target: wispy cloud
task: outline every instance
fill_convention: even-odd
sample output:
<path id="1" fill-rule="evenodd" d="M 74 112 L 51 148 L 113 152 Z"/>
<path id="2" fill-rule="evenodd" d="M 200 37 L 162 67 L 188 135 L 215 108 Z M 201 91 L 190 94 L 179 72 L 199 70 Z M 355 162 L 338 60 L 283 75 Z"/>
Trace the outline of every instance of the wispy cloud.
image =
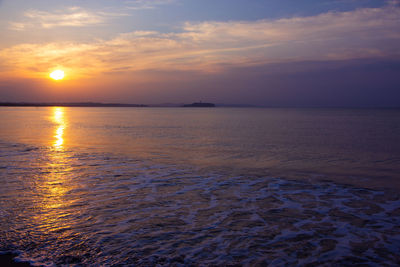
<path id="1" fill-rule="evenodd" d="M 125 1 L 126 4 L 128 9 L 135 10 L 149 9 L 153 9 L 159 6 L 169 4 L 174 3 L 178 0 L 128 0 L 130 1 Z"/>
<path id="2" fill-rule="evenodd" d="M 47 29 L 57 27 L 80 27 L 101 24 L 106 22 L 109 18 L 119 16 L 125 16 L 126 14 L 111 13 L 103 12 L 95 12 L 86 10 L 80 7 L 69 7 L 62 10 L 50 11 L 33 10 L 29 10 L 24 13 L 24 21 L 12 22 L 10 24 L 11 29 L 16 30 L 23 30 L 40 27 Z"/>
<path id="3" fill-rule="evenodd" d="M 186 23 L 180 33 L 163 33 L 152 31 L 138 31 L 122 34 L 110 40 L 99 40 L 93 43 L 80 44 L 70 43 L 30 44 L 19 45 L 0 51 L 0 59 L 11 68 L 28 71 L 35 69 L 39 72 L 46 72 L 56 64 L 69 68 L 80 75 L 94 75 L 100 72 L 111 72 L 115 70 L 136 71 L 155 69 L 160 70 L 187 70 L 216 71 L 228 66 L 243 66 L 296 61 L 340 60 L 364 58 L 378 58 L 399 57 L 400 37 L 400 10 L 396 1 L 379 8 L 364 8 L 349 12 L 331 12 L 309 17 L 297 17 L 273 20 L 216 22 Z"/>

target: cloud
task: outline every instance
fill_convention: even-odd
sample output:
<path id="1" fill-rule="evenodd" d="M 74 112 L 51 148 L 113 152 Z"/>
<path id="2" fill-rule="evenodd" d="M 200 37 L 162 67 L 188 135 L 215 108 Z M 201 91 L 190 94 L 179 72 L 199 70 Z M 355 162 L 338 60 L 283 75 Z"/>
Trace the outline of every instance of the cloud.
<path id="1" fill-rule="evenodd" d="M 127 8 L 133 10 L 153 9 L 159 6 L 169 4 L 174 3 L 177 1 L 175 0 L 151 0 L 153 1 L 145 0 L 132 0 L 128 1 L 124 1 L 127 5 L 126 9 Z"/>
<path id="2" fill-rule="evenodd" d="M 94 12 L 86 10 L 80 7 L 69 7 L 63 10 L 58 10 L 51 12 L 47 11 L 35 10 L 34 9 L 26 11 L 24 14 L 25 20 L 17 22 L 10 22 L 10 28 L 14 30 L 27 30 L 27 29 L 40 27 L 46 29 L 58 27 L 81 27 L 85 26 L 96 25 L 104 23 L 111 17 L 121 16 L 125 16 L 127 14 L 123 14 L 100 12 Z"/>
<path id="3" fill-rule="evenodd" d="M 314 16 L 289 18 L 273 20 L 217 22 L 213 21 L 197 23 L 185 23 L 180 32 L 170 33 L 162 33 L 154 31 L 138 31 L 122 34 L 110 40 L 98 40 L 92 43 L 74 43 L 22 44 L 0 51 L 0 58 L 10 70 L 18 69 L 27 73 L 37 71 L 36 73 L 46 72 L 56 64 L 70 69 L 78 75 L 96 75 L 100 73 L 111 73 L 116 70 L 127 72 L 149 70 L 184 70 L 213 72 L 236 66 L 253 66 L 286 62 L 343 60 L 369 58 L 400 58 L 399 48 L 400 44 L 400 9 L 396 0 L 380 8 L 364 8 L 346 12 L 330 12 Z"/>

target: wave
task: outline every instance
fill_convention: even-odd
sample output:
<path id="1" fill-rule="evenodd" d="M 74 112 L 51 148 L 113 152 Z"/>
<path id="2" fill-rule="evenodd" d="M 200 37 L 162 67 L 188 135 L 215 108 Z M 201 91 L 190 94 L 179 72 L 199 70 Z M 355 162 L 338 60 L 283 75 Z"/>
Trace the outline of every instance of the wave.
<path id="1" fill-rule="evenodd" d="M 338 265 L 371 263 L 393 265 L 399 262 L 398 249 L 400 245 L 400 195 L 393 192 L 367 189 L 331 182 L 297 180 L 251 175 L 233 176 L 226 171 L 205 173 L 194 168 L 169 165 L 107 153 L 60 151 L 48 148 L 4 143 L 0 144 L 0 181 L 3 185 L 0 189 L 0 252 L 19 252 L 19 260 L 27 260 L 36 265 L 55 266 L 66 264 L 74 266 L 85 265 L 133 265 L 137 266 L 202 265 L 295 265 L 315 264 L 320 265 Z"/>

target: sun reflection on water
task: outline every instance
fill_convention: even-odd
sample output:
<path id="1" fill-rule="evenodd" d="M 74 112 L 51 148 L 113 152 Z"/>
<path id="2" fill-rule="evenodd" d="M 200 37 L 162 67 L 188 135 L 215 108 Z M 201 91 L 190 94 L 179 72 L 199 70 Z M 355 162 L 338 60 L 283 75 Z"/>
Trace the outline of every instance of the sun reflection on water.
<path id="1" fill-rule="evenodd" d="M 37 178 L 37 186 L 38 198 L 36 202 L 40 209 L 35 219 L 41 222 L 41 228 L 45 231 L 58 231 L 70 226 L 68 221 L 61 219 L 69 214 L 68 206 L 71 204 L 67 192 L 73 189 L 76 185 L 71 177 L 73 170 L 72 163 L 67 151 L 64 149 L 65 141 L 65 130 L 67 127 L 66 111 L 64 107 L 54 107 L 51 111 L 50 119 L 54 124 L 52 139 L 50 141 L 50 148 L 45 157 L 42 158 L 43 162 L 41 166 L 41 173 Z"/>
<path id="2" fill-rule="evenodd" d="M 62 107 L 54 107 L 53 114 L 53 122 L 54 122 L 58 125 L 56 131 L 55 129 L 55 134 L 54 136 L 56 139 L 53 144 L 53 146 L 57 149 L 62 149 L 63 147 L 64 141 L 63 134 L 64 136 L 64 131 L 66 127 L 66 122 L 64 116 L 64 108 Z"/>

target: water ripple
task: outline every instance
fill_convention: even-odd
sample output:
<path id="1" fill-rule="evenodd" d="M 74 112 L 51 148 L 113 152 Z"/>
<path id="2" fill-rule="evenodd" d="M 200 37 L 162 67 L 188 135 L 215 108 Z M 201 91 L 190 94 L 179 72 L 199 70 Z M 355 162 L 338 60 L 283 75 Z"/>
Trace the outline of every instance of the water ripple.
<path id="1" fill-rule="evenodd" d="M 338 265 L 371 263 L 393 265 L 400 262 L 398 251 L 400 247 L 400 198 L 398 194 L 360 188 L 328 182 L 313 183 L 275 178 L 251 176 L 231 176 L 224 173 L 202 173 L 189 168 L 185 169 L 106 154 L 75 153 L 71 151 L 54 150 L 44 147 L 29 147 L 21 145 L 1 143 L 0 181 L 3 185 L 0 190 L 0 251 L 19 251 L 21 259 L 49 266 L 66 264 L 73 265 L 132 265 L 141 266 L 226 265 L 231 264 L 252 265 Z"/>

